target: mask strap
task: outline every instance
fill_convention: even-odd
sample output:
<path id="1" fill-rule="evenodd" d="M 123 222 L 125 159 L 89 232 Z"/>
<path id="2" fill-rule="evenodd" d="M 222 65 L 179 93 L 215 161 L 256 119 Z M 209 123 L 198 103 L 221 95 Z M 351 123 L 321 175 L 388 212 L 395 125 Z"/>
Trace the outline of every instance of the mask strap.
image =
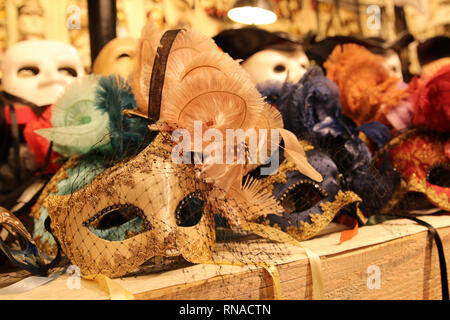
<path id="1" fill-rule="evenodd" d="M 447 272 L 447 268 L 445 255 L 443 245 L 437 230 L 433 226 L 411 214 L 382 214 L 379 216 L 388 216 L 396 218 L 403 218 L 412 220 L 425 227 L 428 228 L 428 231 L 435 241 L 438 253 L 440 269 L 441 282 L 442 300 L 449 300 L 449 292 Z"/>
<path id="2" fill-rule="evenodd" d="M 164 83 L 166 68 L 168 59 L 172 45 L 178 34 L 182 29 L 175 30 L 170 30 L 165 32 L 160 41 L 160 44 L 157 50 L 153 66 L 149 89 L 148 119 L 155 122 L 159 120 L 160 114 L 162 94 Z"/>
<path id="3" fill-rule="evenodd" d="M 85 276 L 83 277 L 87 280 L 94 280 L 103 291 L 107 292 L 111 300 L 135 300 L 135 296 L 127 290 L 121 286 L 118 282 L 113 280 L 106 276 L 99 274 L 87 277 Z"/>

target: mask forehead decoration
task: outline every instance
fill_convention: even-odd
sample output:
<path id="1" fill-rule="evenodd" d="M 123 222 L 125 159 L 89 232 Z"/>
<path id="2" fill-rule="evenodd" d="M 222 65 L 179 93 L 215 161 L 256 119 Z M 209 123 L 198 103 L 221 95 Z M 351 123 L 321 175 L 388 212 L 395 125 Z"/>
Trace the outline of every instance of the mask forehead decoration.
<path id="1" fill-rule="evenodd" d="M 292 133 L 276 127 L 277 123 L 264 115 L 267 108 L 245 71 L 227 55 L 221 52 L 212 40 L 196 32 L 183 30 L 166 32 L 161 39 L 161 43 L 168 42 L 165 51 L 161 48 L 156 57 L 162 66 L 167 65 L 167 69 L 147 68 L 153 66 L 159 40 L 157 31 L 146 28 L 139 45 L 138 54 L 138 67 L 132 78 L 132 84 L 138 103 L 139 112 L 156 122 L 151 128 L 172 131 L 178 128 L 184 128 L 194 137 L 194 121 L 202 121 L 203 125 L 202 130 L 213 129 L 220 131 L 225 136 L 226 129 L 278 129 L 285 142 L 286 153 L 307 175 L 316 180 L 321 180 L 320 176 L 307 162 L 301 147 L 292 137 Z M 244 168 L 243 164 L 232 165 L 212 164 L 205 160 L 201 170 L 219 186 L 226 190 L 235 182 Z M 193 146 L 191 151 L 198 152 L 198 146 Z M 292 155 L 299 153 L 298 158 Z M 153 89 L 152 94 L 148 94 Z"/>
<path id="2" fill-rule="evenodd" d="M 76 78 L 80 76 L 84 75 L 84 69 L 80 59 L 75 49 L 70 45 L 62 42 L 47 40 L 26 40 L 18 43 L 8 48 L 3 59 L 2 68 L 3 76 L 2 81 L 3 89 L 9 94 L 30 102 L 38 106 L 52 105 L 63 91 L 66 85 Z"/>
<path id="3" fill-rule="evenodd" d="M 279 113 L 264 102 L 239 64 L 218 49 L 212 40 L 193 31 L 171 30 L 161 34 L 150 21 L 144 29 L 138 48 L 138 66 L 131 81 L 137 104 L 134 109 L 122 108 L 122 114 L 133 116 L 129 119 L 149 119 L 151 131 L 158 132 L 157 137 L 139 153 L 118 160 L 76 187 L 65 188 L 67 193 L 49 193 L 44 197 L 43 206 L 51 218 L 53 231 L 70 260 L 78 265 L 84 275 L 103 274 L 114 278 L 129 273 L 154 256 L 181 256 L 192 263 L 209 260 L 214 249 L 215 237 L 213 213 L 220 213 L 231 226 L 243 226 L 247 222 L 269 213 L 276 214 L 281 212 L 278 202 L 256 182 L 241 183 L 243 175 L 253 167 L 252 163 L 228 164 L 210 162 L 188 163 L 174 161 L 176 142 L 172 137 L 177 128 L 193 133 L 194 121 L 202 121 L 206 126 L 223 132 L 227 129 L 256 128 L 279 129 L 285 143 L 284 152 L 295 168 L 312 179 L 320 181 L 322 177 L 307 161 L 301 145 L 293 134 L 283 129 Z M 120 126 L 109 124 L 111 141 Z M 185 150 L 194 154 L 205 149 L 200 145 Z M 90 151 L 76 161 L 89 162 Z M 259 148 L 276 149 L 280 143 L 277 139 L 276 147 L 263 145 Z M 98 148 L 97 152 L 105 154 L 105 148 Z M 65 168 L 69 179 L 71 168 Z M 109 123 L 113 122 L 113 117 L 109 114 Z M 205 152 L 203 159 L 211 155 Z"/>
<path id="4" fill-rule="evenodd" d="M 119 75 L 125 79 L 127 79 L 134 69 L 136 60 L 135 53 L 137 45 L 137 41 L 133 38 L 115 38 L 107 43 L 99 53 L 93 64 L 93 74 L 102 75 L 106 76 L 111 74 L 115 74 Z"/>

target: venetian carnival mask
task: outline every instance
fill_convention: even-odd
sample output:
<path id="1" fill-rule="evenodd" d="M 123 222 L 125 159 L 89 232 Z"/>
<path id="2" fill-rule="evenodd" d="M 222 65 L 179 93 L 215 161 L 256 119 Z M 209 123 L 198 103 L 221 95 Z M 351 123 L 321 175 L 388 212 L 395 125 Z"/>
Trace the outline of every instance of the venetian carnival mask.
<path id="1" fill-rule="evenodd" d="M 174 132 L 178 127 L 189 133 L 195 126 L 194 121 L 202 121 L 209 128 L 217 129 L 216 133 L 229 128 L 278 128 L 284 141 L 284 154 L 297 170 L 317 182 L 323 178 L 307 161 L 303 149 L 293 134 L 279 127 L 279 113 L 264 102 L 249 78 L 236 61 L 220 51 L 211 39 L 193 31 L 171 30 L 161 34 L 150 21 L 144 29 L 138 49 L 138 67 L 131 82 L 137 105 L 134 109 L 128 104 L 119 115 L 124 119 L 130 117 L 151 123 L 149 128 L 160 134 L 145 147 L 110 163 L 101 165 L 101 159 L 109 152 L 107 147 L 97 148 L 71 160 L 49 184 L 40 199 L 40 214 L 47 212 L 51 219 L 52 230 L 71 262 L 77 264 L 84 275 L 102 274 L 115 277 L 129 273 L 154 256 L 181 256 L 189 261 L 198 263 L 209 260 L 214 249 L 215 237 L 213 213 L 221 214 L 231 226 L 242 226 L 262 215 L 281 213 L 281 208 L 275 199 L 257 183 L 249 182 L 242 186 L 242 177 L 250 168 L 250 163 L 214 163 L 209 153 L 194 144 L 179 158 Z M 103 100 L 110 111 L 110 138 L 126 127 L 112 120 L 119 116 L 109 104 L 120 95 L 114 94 Z M 202 151 L 203 163 L 178 161 Z M 49 139 L 58 133 L 52 130 Z M 262 144 L 262 148 L 275 149 Z"/>
<path id="2" fill-rule="evenodd" d="M 450 178 L 449 174 L 450 164 L 450 142 L 449 138 L 450 126 L 449 100 L 450 74 L 450 65 L 443 64 L 439 67 L 441 62 L 437 61 L 436 65 L 432 66 L 410 85 L 412 108 L 412 122 L 410 130 L 401 133 L 390 142 L 390 156 L 394 165 L 403 176 L 404 182 L 396 200 L 401 201 L 401 205 L 408 210 L 425 209 L 430 209 L 430 203 L 435 206 L 446 211 L 450 211 Z"/>
<path id="3" fill-rule="evenodd" d="M 56 99 L 62 92 L 67 84 L 77 77 L 84 75 L 84 69 L 76 50 L 70 45 L 59 41 L 43 40 L 30 40 L 20 42 L 10 47 L 6 52 L 3 59 L 2 69 L 3 75 L 2 82 L 3 90 L 7 93 L 23 100 L 28 101 L 38 106 L 46 106 L 54 103 Z"/>
<path id="4" fill-rule="evenodd" d="M 100 75 L 105 75 L 116 74 L 126 79 L 129 77 L 135 66 L 135 52 L 137 45 L 137 41 L 132 38 L 115 38 L 107 43 L 100 52 L 96 58 L 93 65 L 93 73 Z"/>
<path id="5" fill-rule="evenodd" d="M 343 178 L 336 164 L 326 153 L 318 150 L 311 150 L 306 152 L 310 163 L 323 177 L 323 181 L 318 183 L 300 173 L 290 161 L 286 160 L 281 164 L 279 170 L 273 175 L 260 180 L 263 186 L 270 192 L 283 208 L 283 213 L 279 215 L 271 214 L 260 218 L 259 223 L 279 228 L 299 241 L 307 240 L 321 231 L 340 213 L 346 208 L 350 211 L 354 211 L 355 217 L 360 214 L 358 207 L 362 199 L 355 193 L 351 191 L 343 191 L 339 180 Z"/>
<path id="6" fill-rule="evenodd" d="M 193 166 L 175 165 L 171 160 L 169 151 L 161 151 L 161 137 L 155 140 L 152 145 L 124 165 L 107 169 L 81 190 L 66 196 L 53 196 L 49 197 L 47 206 L 55 235 L 61 243 L 64 251 L 72 262 L 79 266 L 84 275 L 102 274 L 113 277 L 128 273 L 155 255 L 168 256 L 182 255 L 186 260 L 193 262 L 209 258 L 213 249 L 215 238 L 212 213 L 206 209 L 206 185 L 197 179 Z"/>
<path id="7" fill-rule="evenodd" d="M 268 49 L 257 52 L 251 56 L 242 63 L 243 68 L 250 74 L 255 83 L 263 82 L 268 80 L 281 81 L 298 82 L 304 74 L 309 66 L 309 60 L 300 46 L 297 51 L 287 51 L 272 49 Z"/>

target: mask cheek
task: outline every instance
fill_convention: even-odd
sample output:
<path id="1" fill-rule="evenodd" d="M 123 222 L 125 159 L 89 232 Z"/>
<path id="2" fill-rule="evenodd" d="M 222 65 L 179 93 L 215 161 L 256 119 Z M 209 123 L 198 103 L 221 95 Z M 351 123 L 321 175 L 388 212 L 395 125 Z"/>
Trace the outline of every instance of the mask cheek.
<path id="1" fill-rule="evenodd" d="M 206 202 L 202 207 L 202 214 L 200 220 L 195 225 L 186 227 L 184 226 L 178 226 L 177 243 L 177 247 L 180 248 L 180 252 L 185 259 L 194 263 L 200 263 L 211 258 L 215 245 L 215 237 L 214 220 L 213 215 Z M 189 206 L 193 206 L 192 202 Z"/>

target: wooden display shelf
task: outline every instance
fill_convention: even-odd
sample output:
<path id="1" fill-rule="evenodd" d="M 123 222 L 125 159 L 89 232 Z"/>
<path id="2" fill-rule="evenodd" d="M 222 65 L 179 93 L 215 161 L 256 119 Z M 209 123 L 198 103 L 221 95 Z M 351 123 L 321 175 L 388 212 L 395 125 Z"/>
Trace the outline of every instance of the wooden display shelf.
<path id="1" fill-rule="evenodd" d="M 326 299 L 441 299 L 441 290 L 439 264 L 436 246 L 426 229 L 409 220 L 400 219 L 388 221 L 379 225 L 362 227 L 356 237 L 339 245 L 340 232 L 329 234 L 301 243 L 321 256 L 325 295 Z M 114 279 L 138 299 L 269 299 L 274 297 L 273 282 L 266 269 L 250 266 L 246 267 L 207 265 L 196 265 L 188 267 L 157 274 L 119 279 Z M 271 263 L 276 264 L 280 277 L 283 299 L 312 299 L 312 284 L 311 271 L 307 257 L 300 248 L 284 245 L 281 246 L 262 239 L 243 244 L 236 244 L 236 248 L 248 250 L 253 253 L 264 252 L 269 253 L 260 257 L 266 262 L 270 260 L 271 252 L 284 253 L 272 259 Z M 109 299 L 108 295 L 94 281 L 81 280 L 81 290 L 72 290 L 67 287 L 67 274 L 45 285 L 28 292 L 16 295 L 0 296 L 0 299 Z M 438 229 L 444 248 L 447 262 L 450 262 L 450 216 L 428 216 L 422 218 Z M 234 246 L 229 244 L 218 244 L 218 251 L 225 255 Z M 379 270 L 379 288 L 371 281 Z"/>

